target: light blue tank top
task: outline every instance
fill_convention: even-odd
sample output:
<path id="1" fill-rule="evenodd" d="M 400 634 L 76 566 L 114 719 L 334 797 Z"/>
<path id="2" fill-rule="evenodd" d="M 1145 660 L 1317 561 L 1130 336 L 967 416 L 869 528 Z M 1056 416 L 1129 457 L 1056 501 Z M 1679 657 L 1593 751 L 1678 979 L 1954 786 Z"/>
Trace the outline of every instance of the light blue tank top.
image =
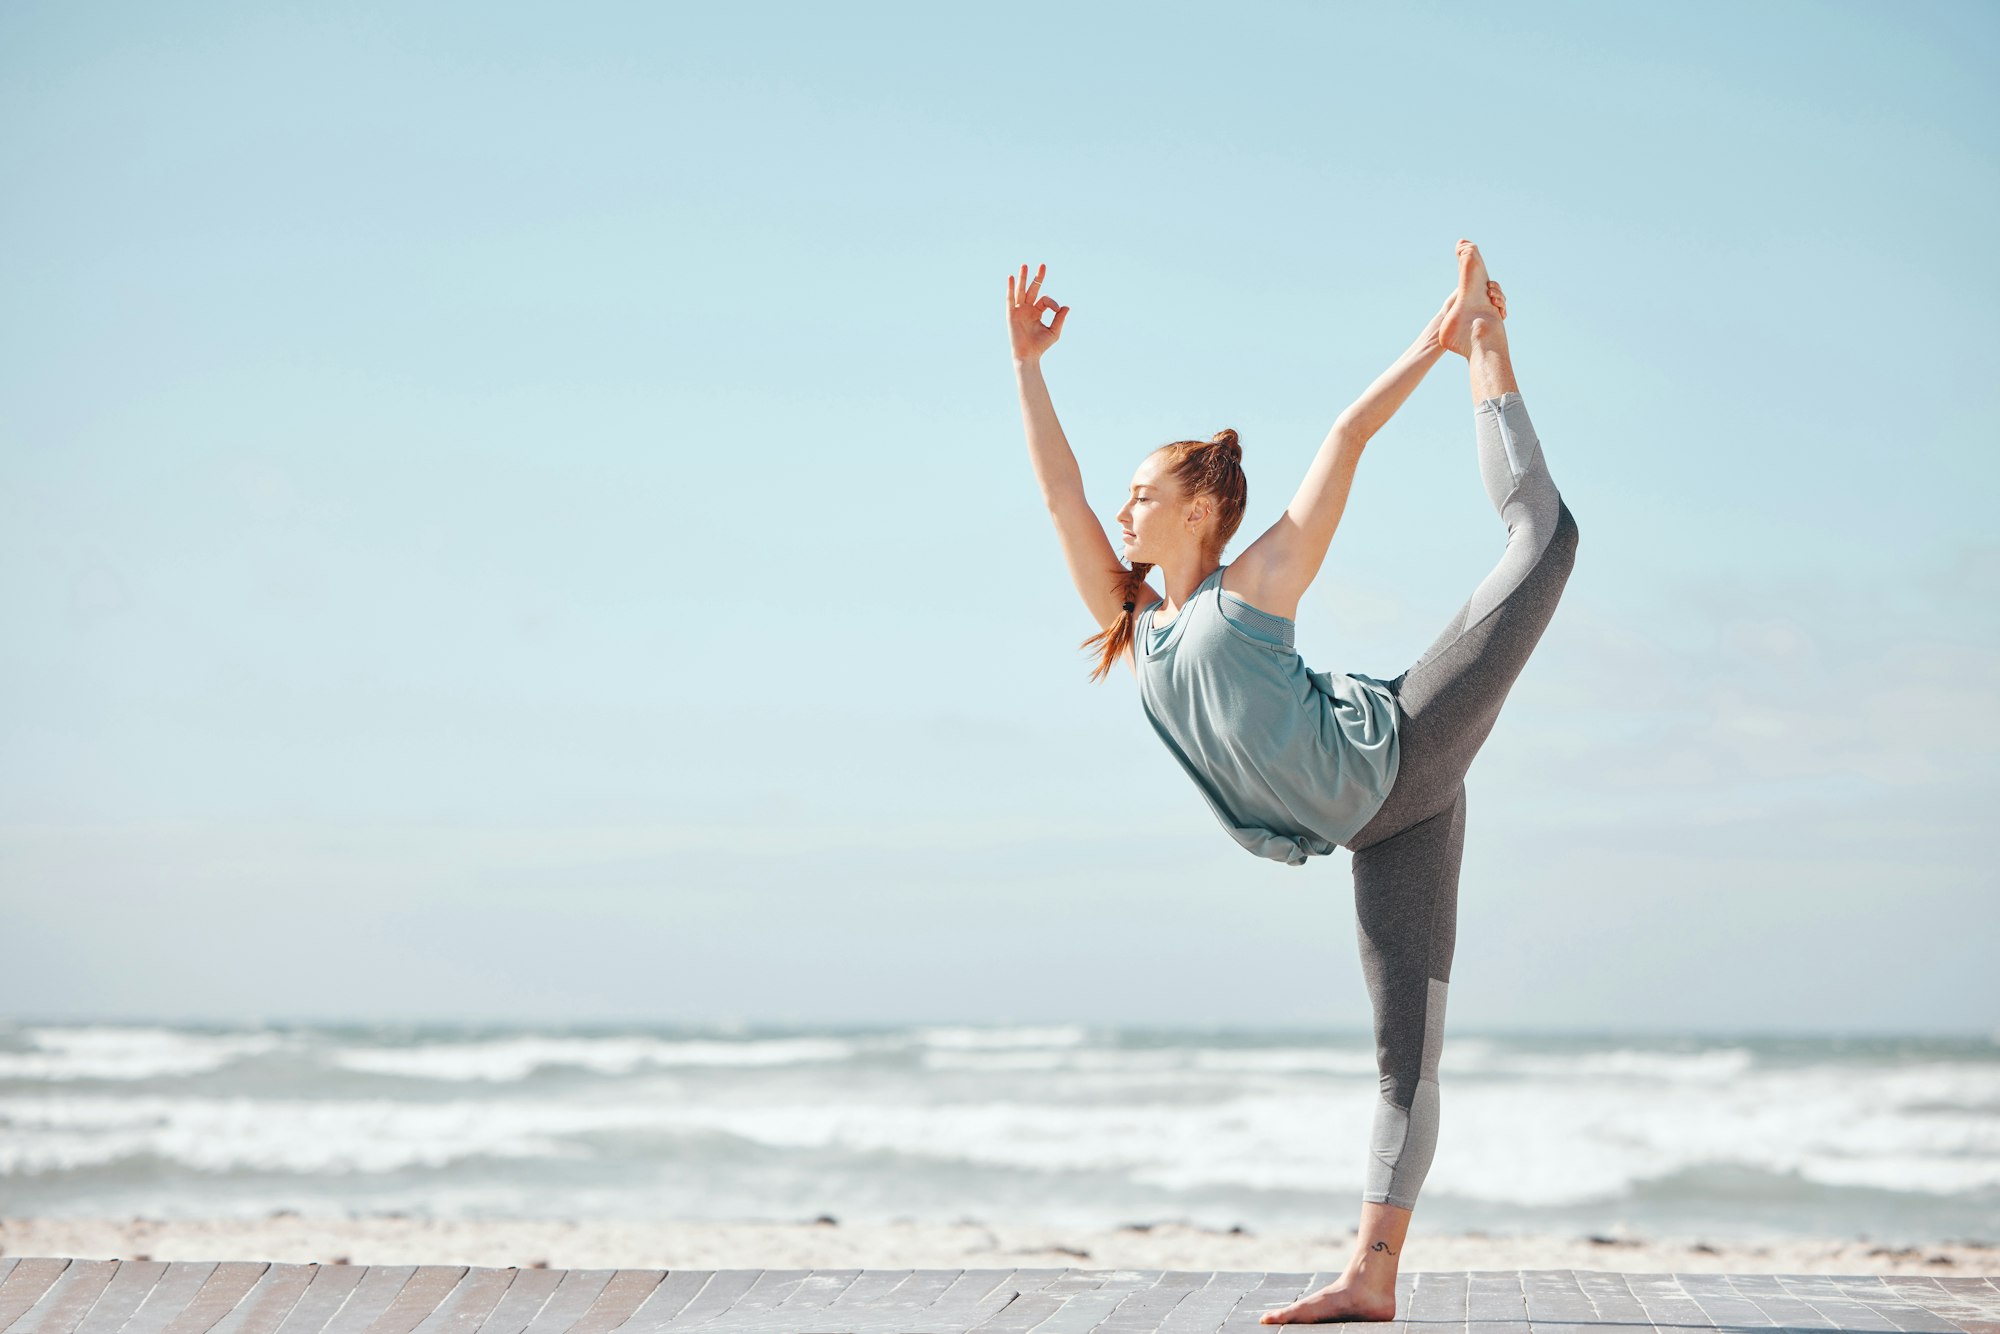
<path id="1" fill-rule="evenodd" d="M 1381 807 L 1394 783 L 1400 760 L 1395 699 L 1388 685 L 1369 676 L 1309 671 L 1294 647 L 1294 621 L 1261 610 L 1221 587 L 1224 565 L 1204 579 L 1168 626 L 1153 629 L 1157 600 L 1136 617 L 1134 648 L 1142 706 L 1155 730 L 1195 782 L 1225 829 L 1252 853 L 1294 865 L 1331 852 L 1363 827 Z"/>

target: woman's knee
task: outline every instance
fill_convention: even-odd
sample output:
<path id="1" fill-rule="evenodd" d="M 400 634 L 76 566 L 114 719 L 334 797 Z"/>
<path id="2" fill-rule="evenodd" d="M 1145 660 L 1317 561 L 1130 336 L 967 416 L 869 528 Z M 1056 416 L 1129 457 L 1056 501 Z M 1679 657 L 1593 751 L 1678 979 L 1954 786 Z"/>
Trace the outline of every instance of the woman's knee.
<path id="1" fill-rule="evenodd" d="M 1557 546 L 1563 551 L 1565 560 L 1573 564 L 1574 558 L 1578 543 L 1578 527 L 1574 516 L 1566 503 L 1559 500 L 1556 529 L 1552 539 L 1552 546 Z"/>

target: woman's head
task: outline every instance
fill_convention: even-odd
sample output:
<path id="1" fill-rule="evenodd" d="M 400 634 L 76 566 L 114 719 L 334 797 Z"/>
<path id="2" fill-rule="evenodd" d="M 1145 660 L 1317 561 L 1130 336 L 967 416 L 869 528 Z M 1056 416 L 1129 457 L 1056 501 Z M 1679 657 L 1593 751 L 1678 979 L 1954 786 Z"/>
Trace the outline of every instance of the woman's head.
<path id="1" fill-rule="evenodd" d="M 1144 581 L 1155 566 L 1177 569 L 1218 564 L 1221 553 L 1240 525 L 1247 501 L 1247 484 L 1241 466 L 1242 451 L 1235 430 L 1226 428 L 1207 441 L 1175 440 L 1152 451 L 1136 470 L 1126 504 L 1117 512 L 1123 555 L 1130 563 L 1124 600 L 1135 604 L 1114 625 L 1083 643 L 1082 648 L 1099 647 L 1099 658 L 1090 676 L 1100 680 L 1130 646 Z"/>
<path id="2" fill-rule="evenodd" d="M 1248 491 L 1241 466 L 1242 453 L 1236 432 L 1226 428 L 1208 441 L 1180 441 L 1161 446 L 1146 456 L 1135 473 L 1127 501 L 1116 516 L 1125 542 L 1123 554 L 1133 565 L 1179 567 L 1190 564 L 1213 565 L 1240 524 Z"/>

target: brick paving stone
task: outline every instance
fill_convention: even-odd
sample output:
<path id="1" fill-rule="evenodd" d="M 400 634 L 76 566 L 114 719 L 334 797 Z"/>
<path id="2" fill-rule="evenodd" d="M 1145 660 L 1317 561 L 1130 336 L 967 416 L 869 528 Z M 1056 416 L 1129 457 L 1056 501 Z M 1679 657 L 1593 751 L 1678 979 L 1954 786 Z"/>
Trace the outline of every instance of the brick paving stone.
<path id="1" fill-rule="evenodd" d="M 1425 1334 L 1463 1334 L 1466 1322 L 1470 1274 L 1462 1271 L 1428 1272 L 1418 1271 L 1415 1275 L 1407 1323 L 1422 1326 Z"/>
<path id="2" fill-rule="evenodd" d="M 1120 1290 L 1080 1292 L 1069 1296 L 1058 1310 L 1054 1311 L 1042 1322 L 1032 1327 L 1036 1334 L 1089 1334 L 1108 1319 L 1112 1312 L 1130 1294 Z"/>
<path id="3" fill-rule="evenodd" d="M 1466 1334 L 1527 1334 L 1527 1312 L 1526 1299 L 1520 1271 L 1469 1271 L 1466 1298 Z"/>
<path id="4" fill-rule="evenodd" d="M 1679 1273 L 1645 1275 L 1627 1275 L 1628 1287 L 1641 1304 L 1655 1330 L 1663 1331 L 1711 1328 L 1708 1319 L 1700 1305 L 1681 1285 Z"/>
<path id="5" fill-rule="evenodd" d="M 110 1281 L 76 1328 L 76 1334 L 117 1334 L 144 1301 L 168 1268 L 164 1261 L 120 1261 Z"/>
<path id="6" fill-rule="evenodd" d="M 1096 1330 L 1094 1334 L 1155 1334 L 1166 1316 L 1206 1283 L 1207 1274 L 1182 1271 L 1170 1271 L 1161 1274 L 1151 1286 L 1129 1292 Z"/>
<path id="7" fill-rule="evenodd" d="M 862 1308 L 895 1290 L 916 1271 L 882 1269 L 878 1270 L 865 1270 L 840 1295 L 831 1306 L 841 1309 Z"/>
<path id="8" fill-rule="evenodd" d="M 640 1305 L 618 1329 L 616 1334 L 652 1334 L 657 1331 L 683 1327 L 677 1321 L 714 1277 L 716 1270 L 668 1270 L 665 1276 L 651 1291 Z M 495 1334 L 483 1330 L 480 1334 Z"/>
<path id="9" fill-rule="evenodd" d="M 270 1266 L 262 1262 L 221 1262 L 214 1267 L 192 1299 L 165 1324 L 162 1334 L 205 1334 L 222 1319 L 252 1290 Z"/>
<path id="10" fill-rule="evenodd" d="M 1209 1275 L 1206 1282 L 1162 1318 L 1159 1327 L 1160 1334 L 1208 1334 L 1221 1327 L 1230 1314 L 1261 1281 L 1263 1274 L 1253 1271 L 1223 1271 Z"/>
<path id="11" fill-rule="evenodd" d="M 1230 1313 L 1218 1331 L 1262 1330 L 1274 1327 L 1260 1325 L 1260 1316 L 1266 1311 L 1288 1305 L 1307 1293 L 1312 1274 L 1307 1272 L 1263 1273 L 1259 1282 Z"/>
<path id="12" fill-rule="evenodd" d="M 480 1329 L 480 1334 L 522 1334 L 557 1290 L 564 1276 L 562 1269 L 516 1269 L 514 1278 Z"/>
<path id="13" fill-rule="evenodd" d="M 751 1269 L 720 1269 L 711 1272 L 708 1279 L 676 1316 L 657 1327 L 669 1330 L 697 1327 L 717 1315 L 728 1311 L 739 1297 L 750 1290 L 764 1271 Z"/>
<path id="14" fill-rule="evenodd" d="M 1776 1328 L 1761 1308 L 1737 1291 L 1727 1273 L 1685 1273 L 1677 1275 L 1682 1289 L 1698 1307 L 1709 1327 L 1745 1331 Z"/>
<path id="15" fill-rule="evenodd" d="M 1833 1327 L 1830 1321 L 1784 1287 L 1776 1275 L 1758 1275 L 1732 1274 L 1732 1285 L 1738 1293 L 1755 1304 L 1772 1324 L 1788 1330 L 1829 1329 Z"/>
<path id="16" fill-rule="evenodd" d="M 1817 1275 L 1797 1276 L 1777 1276 L 1781 1287 L 1816 1311 L 1838 1329 L 1862 1329 L 1879 1326 L 1882 1317 L 1866 1305 L 1848 1297 L 1834 1277 Z"/>
<path id="17" fill-rule="evenodd" d="M 1528 1319 L 1535 1334 L 1584 1334 L 1598 1328 L 1595 1306 L 1579 1285 L 1572 1270 L 1525 1270 L 1521 1275 L 1528 1311 Z"/>
<path id="18" fill-rule="evenodd" d="M 859 1269 L 842 1270 L 813 1270 L 780 1301 L 774 1309 L 804 1317 L 828 1307 L 865 1271 Z M 632 1326 L 628 1325 L 620 1334 L 634 1334 Z"/>
<path id="19" fill-rule="evenodd" d="M 367 1273 L 367 1267 L 341 1264 L 313 1265 L 313 1273 L 305 1291 L 280 1324 L 275 1334 L 320 1334 L 353 1295 Z"/>
<path id="20" fill-rule="evenodd" d="M 212 1327 L 211 1334 L 272 1334 L 289 1315 L 309 1287 L 318 1266 L 309 1264 L 271 1264 L 260 1277 L 254 1287 L 242 1297 L 238 1304 Z"/>
<path id="21" fill-rule="evenodd" d="M 970 1334 L 1026 1334 L 1063 1307 L 1064 1297 L 1041 1290 L 1019 1292 L 1012 1300 L 969 1327 Z"/>
<path id="22" fill-rule="evenodd" d="M 588 1310 L 570 1329 L 569 1334 L 607 1334 L 621 1327 L 650 1296 L 666 1276 L 664 1269 L 621 1269 L 614 1272 Z"/>
<path id="23" fill-rule="evenodd" d="M 1627 1275 L 1621 1272 L 1570 1270 L 1571 1275 L 1596 1312 L 1592 1322 L 1644 1326 L 1650 1324 L 1642 1303 L 1631 1290 Z"/>
<path id="24" fill-rule="evenodd" d="M 71 1334 L 115 1276 L 120 1262 L 113 1260 L 73 1260 L 68 1263 L 35 1303 L 16 1319 L 11 1328 L 21 1334 Z"/>
<path id="25" fill-rule="evenodd" d="M 68 1258 L 19 1258 L 17 1264 L 0 1284 L 0 1329 L 7 1329 L 24 1313 L 31 1309 L 72 1263 Z"/>
<path id="26" fill-rule="evenodd" d="M 416 1271 L 416 1265 L 401 1266 L 366 1266 L 361 1280 L 324 1328 L 323 1334 L 364 1334 L 379 1316 L 387 1310 Z"/>
<path id="27" fill-rule="evenodd" d="M 367 1327 L 366 1334 L 410 1334 L 462 1280 L 469 1267 L 454 1265 L 418 1265 L 386 1309 Z"/>
<path id="28" fill-rule="evenodd" d="M 564 1334 L 578 1322 L 618 1271 L 608 1269 L 566 1270 L 557 1287 L 526 1327 L 522 1334 Z"/>
<path id="29" fill-rule="evenodd" d="M 950 1289 L 964 1271 L 960 1269 L 914 1271 L 893 1290 L 878 1300 L 877 1305 L 888 1311 L 914 1313 L 923 1311 L 933 1306 L 942 1294 Z"/>
<path id="30" fill-rule="evenodd" d="M 470 1269 L 451 1291 L 416 1328 L 413 1334 L 472 1334 L 481 1329 L 513 1282 L 517 1270 L 474 1267 Z"/>
<path id="31" fill-rule="evenodd" d="M 1901 1296 L 1878 1275 L 1842 1280 L 1842 1290 L 1849 1298 L 1862 1302 L 1883 1317 L 1890 1327 L 1906 1334 L 1959 1334 L 1959 1328 L 1944 1317 Z"/>
<path id="32" fill-rule="evenodd" d="M 148 1293 L 138 1310 L 130 1315 L 119 1334 L 156 1334 L 191 1302 L 217 1266 L 214 1262 L 170 1262 L 164 1274 Z M 0 1330 L 8 1323 L 0 1318 Z"/>

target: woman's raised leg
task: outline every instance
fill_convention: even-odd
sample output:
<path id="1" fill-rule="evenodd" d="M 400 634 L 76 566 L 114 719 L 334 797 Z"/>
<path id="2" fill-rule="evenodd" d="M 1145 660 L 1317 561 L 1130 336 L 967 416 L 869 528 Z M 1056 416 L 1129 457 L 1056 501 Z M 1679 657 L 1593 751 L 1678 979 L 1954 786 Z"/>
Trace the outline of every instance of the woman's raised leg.
<path id="1" fill-rule="evenodd" d="M 1506 543 L 1499 560 L 1416 664 L 1391 683 L 1399 697 L 1399 766 L 1396 781 L 1381 810 L 1347 843 L 1351 849 L 1361 849 L 1441 811 L 1450 801 L 1498 717 L 1501 707 L 1554 613 L 1574 563 L 1578 526 L 1550 476 L 1539 440 L 1513 376 L 1504 325 L 1496 315 L 1474 317 L 1466 332 L 1479 468 L 1487 494 L 1506 527 Z"/>

